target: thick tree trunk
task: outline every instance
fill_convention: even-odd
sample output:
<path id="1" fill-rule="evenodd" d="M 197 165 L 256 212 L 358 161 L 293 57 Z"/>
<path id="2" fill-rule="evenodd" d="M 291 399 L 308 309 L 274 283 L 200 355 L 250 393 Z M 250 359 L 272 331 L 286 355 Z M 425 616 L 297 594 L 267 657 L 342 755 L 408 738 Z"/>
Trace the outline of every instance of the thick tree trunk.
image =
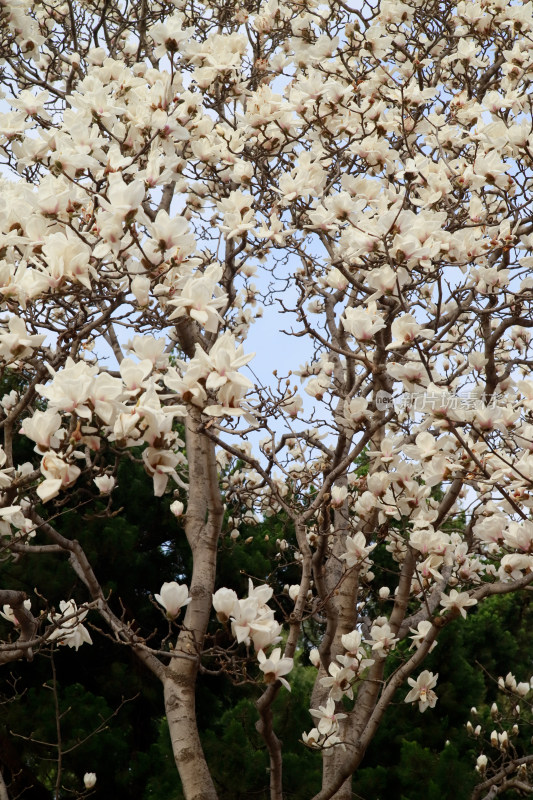
<path id="1" fill-rule="evenodd" d="M 346 506 L 334 512 L 335 538 L 331 556 L 326 563 L 325 576 L 325 583 L 328 596 L 328 623 L 330 638 L 326 637 L 321 648 L 322 665 L 317 676 L 312 697 L 312 707 L 316 708 L 326 703 L 329 691 L 321 685 L 320 680 L 328 675 L 327 670 L 330 661 L 335 661 L 336 656 L 345 652 L 340 638 L 354 629 L 357 617 L 354 599 L 357 595 L 357 589 L 359 581 L 359 569 L 355 569 L 343 578 L 343 568 L 339 557 L 346 549 L 345 541 L 349 532 L 348 511 Z M 322 788 L 326 790 L 338 773 L 339 766 L 345 758 L 344 752 L 337 747 L 330 750 L 324 750 L 323 757 Z M 342 788 L 335 793 L 334 800 L 351 800 L 352 794 L 351 788 L 352 780 L 348 778 Z M 347 725 L 345 720 L 340 723 L 339 735 L 342 737 Z"/>
<path id="2" fill-rule="evenodd" d="M 189 680 L 180 672 L 169 669 L 164 682 L 164 692 L 165 708 L 174 756 L 181 779 L 186 800 L 217 800 L 217 794 L 208 768 L 200 741 L 196 722 L 194 688 L 194 676 L 190 676 Z"/>
<path id="3" fill-rule="evenodd" d="M 190 586 L 191 601 L 187 608 L 182 630 L 175 647 L 176 656 L 166 670 L 163 680 L 166 712 L 174 755 L 187 800 L 216 800 L 217 794 L 203 752 L 196 723 L 195 702 L 196 680 L 206 632 L 209 621 L 215 584 L 217 548 L 223 517 L 223 506 L 220 494 L 214 444 L 201 432 L 200 412 L 193 408 L 187 420 L 186 443 L 189 468 L 189 493 L 185 524 L 186 536 L 193 555 L 193 568 Z"/>

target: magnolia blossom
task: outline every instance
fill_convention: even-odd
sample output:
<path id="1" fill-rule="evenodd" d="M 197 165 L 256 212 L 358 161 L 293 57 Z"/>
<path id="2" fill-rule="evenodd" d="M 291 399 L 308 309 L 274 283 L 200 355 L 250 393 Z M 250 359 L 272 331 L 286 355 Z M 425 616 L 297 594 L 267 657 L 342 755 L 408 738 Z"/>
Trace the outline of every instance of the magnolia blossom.
<path id="1" fill-rule="evenodd" d="M 373 301 L 366 309 L 347 307 L 345 310 L 345 314 L 342 320 L 345 330 L 360 341 L 371 341 L 377 332 L 381 330 L 385 327 L 385 322 L 379 315 L 377 311 L 377 304 Z"/>
<path id="2" fill-rule="evenodd" d="M 238 603 L 238 598 L 236 592 L 233 590 L 222 587 L 213 595 L 213 607 L 220 622 L 227 622 L 234 613 L 236 613 L 236 607 Z"/>
<path id="3" fill-rule="evenodd" d="M 102 495 L 110 494 L 116 484 L 116 480 L 113 476 L 107 475 L 102 475 L 94 478 L 94 482 Z"/>
<path id="4" fill-rule="evenodd" d="M 273 683 L 278 680 L 290 691 L 290 685 L 283 676 L 289 673 L 293 667 L 293 658 L 281 658 L 281 648 L 275 648 L 268 658 L 262 649 L 258 651 L 257 656 L 260 666 L 260 670 L 265 674 L 265 683 Z"/>
<path id="5" fill-rule="evenodd" d="M 77 479 L 81 472 L 80 468 L 75 465 L 67 463 L 52 451 L 48 451 L 43 457 L 41 463 L 41 472 L 45 476 L 45 480 L 37 486 L 37 493 L 41 500 L 45 503 L 57 496 L 61 488 L 66 488 L 72 485 Z"/>
<path id="6" fill-rule="evenodd" d="M 417 336 L 428 337 L 434 333 L 429 329 L 422 329 L 421 325 L 416 320 L 412 314 L 406 314 L 394 320 L 391 328 L 394 339 L 392 343 L 386 346 L 388 350 L 405 346 L 414 340 Z"/>
<path id="7" fill-rule="evenodd" d="M 325 688 L 329 689 L 329 697 L 335 701 L 340 701 L 344 695 L 353 700 L 353 691 L 351 683 L 355 677 L 354 671 L 347 667 L 339 667 L 335 662 L 331 662 L 328 669 L 329 676 L 320 679 L 320 684 Z"/>
<path id="8" fill-rule="evenodd" d="M 28 335 L 24 321 L 20 318 L 16 316 L 12 316 L 8 321 L 8 330 L 4 333 L 0 333 L 0 357 L 6 361 L 9 362 L 17 358 L 25 358 L 31 355 L 34 349 L 40 346 L 44 341 L 46 336 L 42 334 L 38 334 Z"/>
<path id="9" fill-rule="evenodd" d="M 178 483 L 180 482 L 175 469 L 182 460 L 179 454 L 175 452 L 151 447 L 147 447 L 143 452 L 142 456 L 146 471 L 153 477 L 154 495 L 158 497 L 162 496 L 171 477 Z"/>
<path id="10" fill-rule="evenodd" d="M 271 645 L 280 641 L 281 625 L 274 619 L 274 613 L 267 603 L 271 598 L 274 591 L 267 585 L 254 587 L 250 579 L 248 597 L 234 602 L 231 611 L 232 631 L 238 643 L 244 642 L 248 645 L 252 640 L 256 651 L 264 650 Z M 224 621 L 233 599 L 226 589 L 217 592 L 213 597 L 214 609 L 221 614 L 221 621 Z"/>
<path id="11" fill-rule="evenodd" d="M 341 637 L 341 643 L 348 653 L 356 654 L 361 644 L 362 640 L 362 635 L 358 630 L 354 630 L 347 634 L 343 634 Z"/>
<path id="12" fill-rule="evenodd" d="M 59 645 L 65 645 L 76 650 L 85 643 L 92 644 L 92 640 L 88 631 L 82 623 L 88 613 L 87 609 L 79 610 L 75 602 L 71 601 L 61 601 L 59 605 L 61 613 L 52 613 L 48 615 L 48 619 L 57 626 L 52 632 L 48 638 L 52 641 L 57 641 Z"/>
<path id="13" fill-rule="evenodd" d="M 14 611 L 11 606 L 6 604 L 3 606 L 3 610 L 0 614 L 2 617 L 16 626 L 20 624 L 15 615 Z M 27 598 L 23 603 L 24 608 L 29 611 L 31 608 L 31 600 Z"/>
<path id="14" fill-rule="evenodd" d="M 165 582 L 162 586 L 159 594 L 154 595 L 157 602 L 165 609 L 168 619 L 172 620 L 176 618 L 180 612 L 181 608 L 189 604 L 192 599 L 189 595 L 188 587 L 184 584 L 181 585 L 174 581 L 170 582 Z"/>
<path id="15" fill-rule="evenodd" d="M 194 276 L 186 281 L 182 288 L 178 297 L 169 301 L 169 305 L 176 306 L 176 310 L 168 318 L 173 319 L 186 314 L 201 324 L 207 332 L 215 333 L 222 319 L 218 310 L 226 305 L 228 300 L 227 295 L 220 290 L 218 284 L 222 276 L 222 267 L 217 264 L 211 264 L 203 274 Z"/>
<path id="16" fill-rule="evenodd" d="M 310 714 L 316 719 L 318 719 L 317 728 L 320 734 L 327 735 L 338 732 L 338 724 L 340 720 L 344 719 L 347 715 L 343 713 L 335 713 L 335 701 L 330 697 L 329 697 L 325 706 L 319 706 L 318 709 L 310 709 Z"/>
<path id="17" fill-rule="evenodd" d="M 416 680 L 412 678 L 408 678 L 408 683 L 412 688 L 405 698 L 405 702 L 410 703 L 419 702 L 419 710 L 423 713 L 428 707 L 432 708 L 436 705 L 437 697 L 433 689 L 437 685 L 438 676 L 425 669 Z"/>
<path id="18" fill-rule="evenodd" d="M 368 545 L 364 534 L 360 532 L 354 535 L 356 536 L 346 538 L 346 545 L 347 551 L 339 556 L 346 561 L 346 566 L 350 568 L 365 560 L 369 554 L 376 547 L 376 543 Z"/>
<path id="19" fill-rule="evenodd" d="M 377 655 L 384 657 L 390 650 L 394 650 L 399 639 L 393 634 L 388 623 L 385 623 L 381 625 L 373 625 L 371 629 L 371 640 L 368 642 L 372 645 L 372 650 L 377 652 Z"/>
<path id="20" fill-rule="evenodd" d="M 426 636 L 427 636 L 433 627 L 431 621 L 427 620 L 423 620 L 418 623 L 417 628 L 409 628 L 413 636 L 411 637 L 412 641 L 411 649 L 414 645 L 418 649 L 424 641 Z M 430 652 L 437 646 L 437 642 L 435 640 L 431 645 L 431 646 L 428 652 Z"/>
<path id="21" fill-rule="evenodd" d="M 466 619 L 466 608 L 476 605 L 478 601 L 474 598 L 471 598 L 467 592 L 458 593 L 456 589 L 451 589 L 449 596 L 443 594 L 441 597 L 440 603 L 444 608 L 446 610 L 455 610 L 459 611 L 462 617 Z"/>
<path id="22" fill-rule="evenodd" d="M 331 503 L 332 507 L 341 507 L 346 499 L 348 495 L 348 488 L 345 486 L 333 486 L 331 492 Z"/>

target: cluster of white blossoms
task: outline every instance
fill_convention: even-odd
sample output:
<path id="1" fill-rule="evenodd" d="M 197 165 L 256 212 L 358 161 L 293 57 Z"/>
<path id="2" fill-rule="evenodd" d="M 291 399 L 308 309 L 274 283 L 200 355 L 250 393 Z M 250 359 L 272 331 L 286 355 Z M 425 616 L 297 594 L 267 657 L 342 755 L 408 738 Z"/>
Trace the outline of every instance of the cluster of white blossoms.
<path id="1" fill-rule="evenodd" d="M 364 641 L 361 632 L 354 630 L 342 636 L 341 640 L 344 652 L 329 664 L 326 676 L 319 679 L 320 685 L 328 691 L 327 704 L 316 709 L 310 709 L 311 715 L 318 721 L 317 726 L 307 733 L 303 734 L 302 739 L 310 747 L 327 749 L 343 743 L 339 733 L 339 721 L 345 718 L 345 714 L 336 712 L 336 704 L 344 697 L 354 700 L 353 687 L 363 674 L 365 670 L 374 663 L 374 659 L 369 657 L 371 651 Z M 311 651 L 310 657 L 312 662 L 318 669 L 321 665 L 320 654 L 316 649 Z M 375 625 L 372 630 L 373 636 L 381 626 Z M 383 638 L 381 643 L 385 646 Z"/>
<path id="2" fill-rule="evenodd" d="M 56 642 L 60 645 L 65 645 L 76 650 L 85 643 L 92 644 L 91 637 L 83 622 L 89 610 L 83 608 L 79 608 L 73 600 L 67 601 L 63 600 L 59 602 L 60 613 L 53 612 L 48 615 L 48 620 L 54 625 L 47 637 L 47 641 Z M 0 615 L 9 622 L 16 626 L 20 626 L 20 621 L 16 618 L 16 613 L 10 605 L 4 603 L 3 610 Z M 32 606 L 31 600 L 27 599 L 23 603 L 24 609 L 29 612 Z"/>
<path id="3" fill-rule="evenodd" d="M 212 603 L 219 622 L 226 623 L 231 622 L 231 631 L 237 642 L 248 646 L 252 643 L 257 654 L 257 658 L 266 683 L 273 683 L 278 680 L 290 691 L 290 686 L 283 676 L 289 673 L 293 667 L 293 657 L 281 657 L 281 648 L 275 648 L 267 658 L 265 651 L 271 646 L 281 641 L 282 626 L 277 622 L 273 611 L 267 604 L 273 595 L 273 589 L 267 585 L 254 586 L 250 578 L 247 598 L 239 599 L 235 591 L 222 587 L 213 594 Z"/>
<path id="4" fill-rule="evenodd" d="M 174 429 L 174 418 L 184 418 L 187 413 L 185 405 L 173 401 L 183 400 L 204 405 L 205 414 L 217 415 L 241 415 L 240 400 L 251 382 L 236 370 L 253 357 L 243 355 L 242 346 L 236 348 L 233 335 L 227 334 L 219 339 L 208 355 L 198 345 L 196 356 L 188 362 L 178 361 L 178 367 L 170 366 L 168 356 L 164 352 L 164 340 L 148 336 L 134 338 L 131 349 L 138 360 L 127 358 L 122 360 L 116 377 L 86 361 L 75 362 L 68 357 L 62 370 L 48 369 L 51 379 L 47 384 L 37 384 L 36 389 L 47 402 L 46 411 L 37 410 L 23 421 L 21 432 L 36 443 L 35 451 L 42 456 L 40 469 L 45 479 L 37 488 L 37 493 L 44 503 L 75 483 L 85 465 L 90 459 L 89 452 L 98 452 L 104 439 L 123 447 L 146 445 L 142 455 L 146 470 L 153 478 L 155 496 L 162 496 L 170 477 L 182 485 L 175 470 L 186 463 L 182 450 L 184 444 Z M 94 481 L 104 493 L 110 489 L 103 476 L 97 476 Z M 210 393 L 215 403 L 206 405 Z"/>

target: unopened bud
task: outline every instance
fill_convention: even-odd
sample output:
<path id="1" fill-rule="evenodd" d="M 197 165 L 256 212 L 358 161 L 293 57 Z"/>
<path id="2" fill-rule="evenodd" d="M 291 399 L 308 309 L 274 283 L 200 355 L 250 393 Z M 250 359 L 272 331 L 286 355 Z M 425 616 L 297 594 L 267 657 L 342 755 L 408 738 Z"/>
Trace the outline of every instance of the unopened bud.
<path id="1" fill-rule="evenodd" d="M 96 783 L 97 778 L 95 773 L 91 772 L 88 772 L 84 774 L 83 782 L 84 780 L 84 785 L 86 789 L 90 789 L 94 787 Z"/>
<path id="2" fill-rule="evenodd" d="M 486 755 L 482 754 L 477 758 L 476 766 L 476 770 L 481 774 L 482 774 L 486 771 L 487 763 L 488 760 Z"/>
<path id="3" fill-rule="evenodd" d="M 319 668 L 320 664 L 320 656 L 319 651 L 317 648 L 313 648 L 310 652 L 309 654 L 309 658 L 312 664 L 317 668 Z"/>

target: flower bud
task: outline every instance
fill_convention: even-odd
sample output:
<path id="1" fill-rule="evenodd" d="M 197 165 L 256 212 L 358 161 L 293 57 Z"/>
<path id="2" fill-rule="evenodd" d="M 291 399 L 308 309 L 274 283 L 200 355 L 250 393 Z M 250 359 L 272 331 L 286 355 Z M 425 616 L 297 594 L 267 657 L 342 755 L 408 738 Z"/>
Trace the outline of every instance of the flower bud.
<path id="1" fill-rule="evenodd" d="M 172 514 L 176 517 L 178 517 L 182 515 L 184 510 L 184 504 L 176 499 L 170 506 L 170 510 Z"/>
<path id="2" fill-rule="evenodd" d="M 477 758 L 476 766 L 476 770 L 481 774 L 482 774 L 486 771 L 487 763 L 488 760 L 486 755 L 482 754 Z"/>
<path id="3" fill-rule="evenodd" d="M 150 289 L 151 283 L 149 278 L 145 276 L 136 275 L 131 282 L 131 290 L 139 306 L 147 306 L 150 298 Z"/>
<path id="4" fill-rule="evenodd" d="M 320 666 L 320 656 L 319 652 L 317 648 L 313 648 L 310 652 L 309 654 L 309 658 L 312 664 L 318 669 Z"/>
<path id="5" fill-rule="evenodd" d="M 97 775 L 93 772 L 88 772 L 84 774 L 83 781 L 86 789 L 91 789 L 95 786 L 97 779 Z"/>

